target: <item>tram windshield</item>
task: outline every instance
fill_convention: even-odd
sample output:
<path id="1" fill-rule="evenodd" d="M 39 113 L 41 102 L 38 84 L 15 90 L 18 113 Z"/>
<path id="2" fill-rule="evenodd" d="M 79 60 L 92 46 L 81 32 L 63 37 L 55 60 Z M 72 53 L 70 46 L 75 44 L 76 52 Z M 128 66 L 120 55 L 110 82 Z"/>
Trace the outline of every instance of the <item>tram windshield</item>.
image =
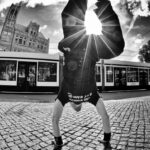
<path id="1" fill-rule="evenodd" d="M 16 66 L 17 62 L 15 61 L 4 60 L 0 60 L 0 80 L 12 81 L 16 81 Z"/>

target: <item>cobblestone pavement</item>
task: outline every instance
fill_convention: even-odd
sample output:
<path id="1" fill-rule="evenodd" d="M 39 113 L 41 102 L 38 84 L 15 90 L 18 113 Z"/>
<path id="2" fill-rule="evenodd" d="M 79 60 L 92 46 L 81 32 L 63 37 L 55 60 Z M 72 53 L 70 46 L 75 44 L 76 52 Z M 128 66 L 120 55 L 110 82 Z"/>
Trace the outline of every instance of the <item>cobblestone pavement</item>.
<path id="1" fill-rule="evenodd" d="M 3 150 L 52 150 L 53 146 L 50 144 L 53 139 L 52 132 L 51 115 L 52 117 L 53 104 L 43 103 L 32 103 L 0 102 L 0 149 Z M 113 150 L 150 150 L 150 96 L 145 97 L 135 98 L 113 101 L 104 101 L 107 110 L 110 117 L 112 133 L 111 148 Z M 66 105 L 60 123 L 61 131 L 63 139 L 66 144 L 61 150 L 104 150 L 103 146 L 97 140 L 102 137 L 103 133 L 102 128 L 102 120 L 98 115 L 96 111 L 95 107 L 88 103 L 83 105 L 83 109 L 77 113 L 71 108 L 69 104 Z"/>

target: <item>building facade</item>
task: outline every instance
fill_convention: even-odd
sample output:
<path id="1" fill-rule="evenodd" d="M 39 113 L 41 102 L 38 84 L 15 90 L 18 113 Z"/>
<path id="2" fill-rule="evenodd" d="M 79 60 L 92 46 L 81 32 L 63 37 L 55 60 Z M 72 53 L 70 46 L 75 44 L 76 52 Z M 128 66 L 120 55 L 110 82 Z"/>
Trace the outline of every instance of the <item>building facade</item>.
<path id="1" fill-rule="evenodd" d="M 48 53 L 49 49 L 49 39 L 46 39 L 42 33 L 40 32 L 39 31 L 40 26 L 36 23 L 31 21 L 27 27 L 19 24 L 16 24 L 16 21 L 18 13 L 21 7 L 21 4 L 15 5 L 12 4 L 11 7 L 10 7 L 6 17 L 1 31 L 0 40 L 0 49 L 3 51 L 10 51 L 23 52 L 42 53 Z"/>

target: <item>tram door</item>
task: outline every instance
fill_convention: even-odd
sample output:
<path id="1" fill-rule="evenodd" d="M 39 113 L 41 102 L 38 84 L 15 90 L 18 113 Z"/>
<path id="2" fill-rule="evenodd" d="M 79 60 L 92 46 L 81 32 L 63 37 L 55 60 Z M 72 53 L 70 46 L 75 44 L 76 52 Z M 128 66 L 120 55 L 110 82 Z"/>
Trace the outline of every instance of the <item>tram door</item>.
<path id="1" fill-rule="evenodd" d="M 145 87 L 148 85 L 148 69 L 139 69 L 139 76 L 140 86 L 144 88 Z"/>
<path id="2" fill-rule="evenodd" d="M 17 86 L 18 86 L 20 90 L 24 91 L 28 91 L 33 90 L 36 85 L 36 77 L 37 63 L 33 62 L 19 62 L 18 65 L 18 71 L 17 82 Z"/>
<path id="3" fill-rule="evenodd" d="M 121 68 L 118 67 L 114 68 L 114 78 L 115 84 L 114 82 L 115 86 L 115 87 L 120 88 L 125 88 L 126 86 L 126 68 Z"/>

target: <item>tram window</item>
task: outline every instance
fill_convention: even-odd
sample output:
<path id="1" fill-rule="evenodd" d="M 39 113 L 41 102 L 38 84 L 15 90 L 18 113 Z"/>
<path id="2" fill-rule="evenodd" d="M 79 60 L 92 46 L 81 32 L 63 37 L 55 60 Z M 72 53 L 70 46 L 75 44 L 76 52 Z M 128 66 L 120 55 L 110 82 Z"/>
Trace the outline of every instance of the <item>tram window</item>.
<path id="1" fill-rule="evenodd" d="M 136 68 L 128 68 L 127 73 L 127 81 L 130 82 L 138 82 L 138 69 Z"/>
<path id="2" fill-rule="evenodd" d="M 12 81 L 16 81 L 16 63 L 18 62 L 14 61 L 4 60 L 0 60 L 0 80 Z"/>
<path id="3" fill-rule="evenodd" d="M 113 82 L 113 67 L 109 66 L 107 66 L 106 69 L 106 82 Z"/>
<path id="4" fill-rule="evenodd" d="M 97 82 L 101 82 L 101 67 L 100 66 L 96 66 L 96 80 Z"/>
<path id="5" fill-rule="evenodd" d="M 39 62 L 38 73 L 38 81 L 41 82 L 56 82 L 57 80 L 57 64 L 55 63 L 49 63 L 43 62 Z"/>

